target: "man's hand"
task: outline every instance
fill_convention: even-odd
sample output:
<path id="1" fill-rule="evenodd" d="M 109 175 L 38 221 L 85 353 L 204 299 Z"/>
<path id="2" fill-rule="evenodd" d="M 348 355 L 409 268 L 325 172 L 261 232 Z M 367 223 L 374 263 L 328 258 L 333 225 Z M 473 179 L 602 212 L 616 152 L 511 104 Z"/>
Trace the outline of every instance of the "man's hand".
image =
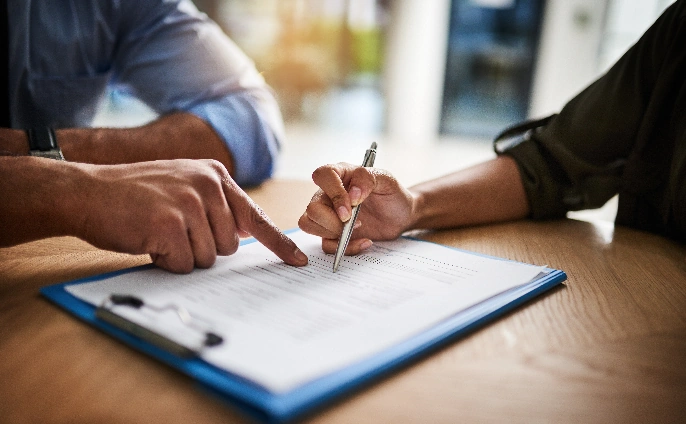
<path id="1" fill-rule="evenodd" d="M 90 184 L 84 187 L 85 212 L 79 225 L 79 236 L 97 247 L 134 254 L 148 253 L 156 265 L 174 272 L 188 273 L 195 267 L 206 268 L 213 265 L 217 255 L 229 255 L 235 253 L 239 244 L 239 236 L 253 236 L 288 264 L 300 266 L 307 264 L 307 258 L 288 237 L 279 230 L 264 213 L 237 185 L 220 162 L 212 160 L 175 160 L 167 161 L 142 162 L 129 165 L 89 166 Z"/>
<path id="2" fill-rule="evenodd" d="M 416 200 L 414 196 L 386 171 L 375 168 L 367 168 L 344 163 L 328 165 L 317 168 L 312 175 L 313 180 L 321 189 L 315 193 L 306 210 L 299 220 L 299 227 L 304 231 L 322 237 L 322 249 L 328 253 L 335 253 L 344 223 L 351 217 L 351 207 L 360 204 L 360 210 L 351 239 L 345 253 L 351 256 L 371 246 L 372 240 L 389 240 L 397 238 L 413 224 L 413 211 Z"/>
<path id="3" fill-rule="evenodd" d="M 149 254 L 155 264 L 170 271 L 186 273 L 197 267 L 210 267 L 219 255 L 230 255 L 238 249 L 239 236 L 252 235 L 288 264 L 299 266 L 307 264 L 307 258 L 288 237 L 281 232 L 255 203 L 240 189 L 220 162 L 212 160 L 176 160 L 143 162 L 121 165 L 91 165 L 28 157 L 0 158 L 0 194 L 7 200 L 0 205 L 0 247 L 53 236 L 77 236 L 99 248 L 133 254 Z"/>

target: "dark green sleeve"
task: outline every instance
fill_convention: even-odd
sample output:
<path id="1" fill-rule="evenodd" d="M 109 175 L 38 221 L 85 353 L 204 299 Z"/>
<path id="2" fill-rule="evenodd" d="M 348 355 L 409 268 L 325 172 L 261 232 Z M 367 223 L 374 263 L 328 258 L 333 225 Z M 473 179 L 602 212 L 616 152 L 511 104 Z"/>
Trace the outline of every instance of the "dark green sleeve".
<path id="1" fill-rule="evenodd" d="M 670 7 L 641 38 L 607 73 L 576 96 L 544 127 L 534 132 L 524 141 L 504 152 L 516 160 L 532 211 L 532 217 L 537 219 L 563 217 L 567 211 L 598 208 L 620 191 L 623 183 L 624 167 L 643 129 L 651 126 L 651 103 L 655 102 L 654 88 L 675 47 L 670 42 L 681 24 L 686 2 L 680 1 Z"/>

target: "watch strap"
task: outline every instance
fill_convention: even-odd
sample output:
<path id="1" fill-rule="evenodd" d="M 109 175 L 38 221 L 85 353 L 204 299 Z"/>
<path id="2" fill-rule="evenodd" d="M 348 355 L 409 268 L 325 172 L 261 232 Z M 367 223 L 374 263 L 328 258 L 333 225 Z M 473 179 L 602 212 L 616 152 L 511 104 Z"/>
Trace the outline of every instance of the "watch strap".
<path id="1" fill-rule="evenodd" d="M 27 133 L 29 145 L 29 154 L 33 156 L 45 157 L 55 159 L 64 160 L 63 155 L 57 143 L 57 139 L 54 130 L 48 126 L 28 128 Z"/>
<path id="2" fill-rule="evenodd" d="M 29 143 L 29 149 L 32 151 L 36 150 L 45 151 L 56 149 L 57 145 L 55 134 L 53 129 L 49 127 L 35 127 L 27 130 L 27 132 Z"/>

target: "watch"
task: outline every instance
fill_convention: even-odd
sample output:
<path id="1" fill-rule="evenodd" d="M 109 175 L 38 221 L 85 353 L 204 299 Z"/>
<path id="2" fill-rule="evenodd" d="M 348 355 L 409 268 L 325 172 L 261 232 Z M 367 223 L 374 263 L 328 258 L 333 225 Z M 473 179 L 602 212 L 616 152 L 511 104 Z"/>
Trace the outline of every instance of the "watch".
<path id="1" fill-rule="evenodd" d="M 65 160 L 65 159 L 58 145 L 54 130 L 49 127 L 37 127 L 26 130 L 29 144 L 29 155 L 34 156 L 48 158 L 59 160 Z"/>

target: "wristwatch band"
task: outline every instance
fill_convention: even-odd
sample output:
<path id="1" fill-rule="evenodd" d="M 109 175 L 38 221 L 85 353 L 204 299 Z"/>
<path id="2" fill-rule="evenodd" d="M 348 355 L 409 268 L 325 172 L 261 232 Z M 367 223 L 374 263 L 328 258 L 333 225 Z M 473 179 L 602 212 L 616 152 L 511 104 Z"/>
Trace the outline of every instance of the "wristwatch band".
<path id="1" fill-rule="evenodd" d="M 29 143 L 29 154 L 32 156 L 42 157 L 60 160 L 65 160 L 63 155 L 58 145 L 54 130 L 49 127 L 37 127 L 26 130 Z"/>

